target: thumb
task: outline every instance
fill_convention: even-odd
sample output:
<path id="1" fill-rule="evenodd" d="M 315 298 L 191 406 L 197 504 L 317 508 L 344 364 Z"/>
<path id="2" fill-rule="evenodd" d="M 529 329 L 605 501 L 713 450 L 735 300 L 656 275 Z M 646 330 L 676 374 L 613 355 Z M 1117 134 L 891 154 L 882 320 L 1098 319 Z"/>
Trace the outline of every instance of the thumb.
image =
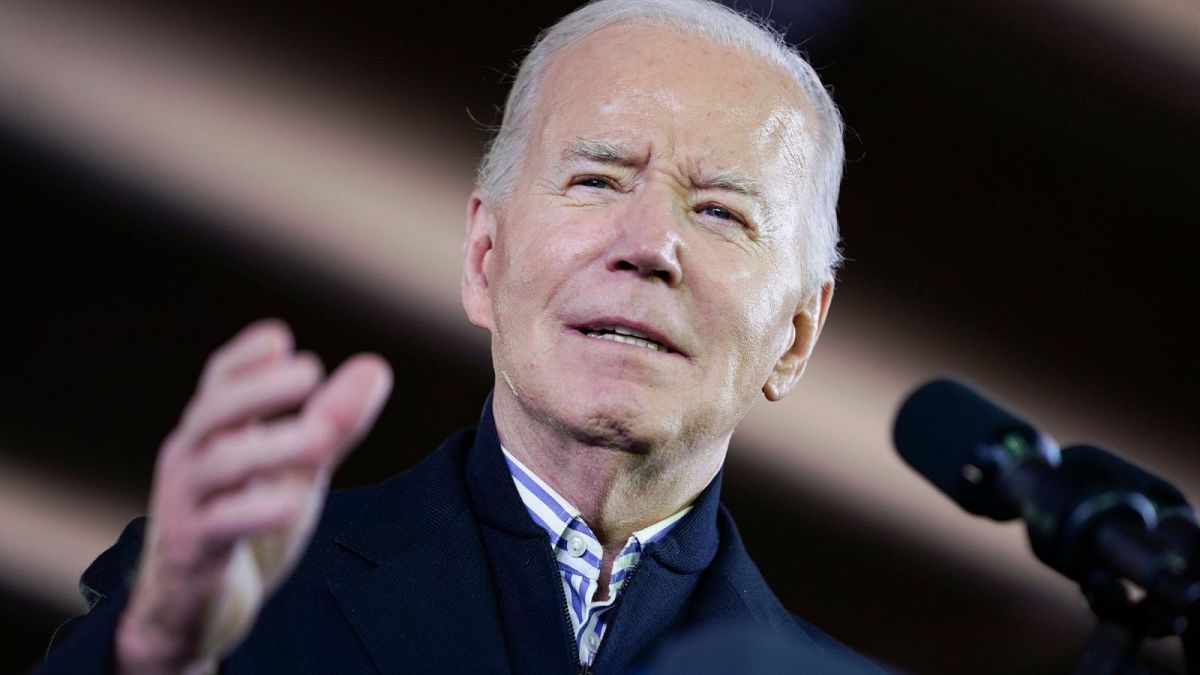
<path id="1" fill-rule="evenodd" d="M 391 391 L 393 380 L 392 371 L 386 360 L 375 354 L 364 353 L 352 357 L 342 364 L 310 398 L 303 411 L 305 417 L 312 417 L 333 429 L 336 449 L 334 455 L 337 461 L 358 441 L 364 436 L 373 424 Z"/>

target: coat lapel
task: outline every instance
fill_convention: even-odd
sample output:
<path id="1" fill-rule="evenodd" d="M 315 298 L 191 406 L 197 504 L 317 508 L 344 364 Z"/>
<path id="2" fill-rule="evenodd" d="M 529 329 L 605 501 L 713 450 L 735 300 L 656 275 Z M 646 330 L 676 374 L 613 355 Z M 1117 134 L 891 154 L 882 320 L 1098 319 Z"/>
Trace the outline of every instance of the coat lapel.
<path id="1" fill-rule="evenodd" d="M 573 647 L 574 641 L 558 570 L 545 531 L 533 522 L 517 492 L 510 472 L 504 462 L 488 397 L 467 467 L 467 485 L 486 550 L 496 590 L 503 631 L 508 649 L 510 668 L 515 673 L 568 673 L 578 669 Z"/>
<path id="2" fill-rule="evenodd" d="M 462 450 L 471 443 L 470 433 L 452 436 L 434 456 L 409 472 L 385 483 L 381 496 L 335 539 L 349 557 L 356 557 L 328 579 L 328 587 L 380 672 L 506 672 L 507 660 L 496 596 L 478 531 L 462 489 Z"/>

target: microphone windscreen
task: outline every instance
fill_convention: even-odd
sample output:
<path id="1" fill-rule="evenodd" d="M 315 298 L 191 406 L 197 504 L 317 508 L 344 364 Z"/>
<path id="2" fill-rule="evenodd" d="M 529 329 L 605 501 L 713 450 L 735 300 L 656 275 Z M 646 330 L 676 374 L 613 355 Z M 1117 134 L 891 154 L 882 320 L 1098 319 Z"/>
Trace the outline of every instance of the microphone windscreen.
<path id="1" fill-rule="evenodd" d="M 906 399 L 897 414 L 893 431 L 893 441 L 899 453 L 908 464 L 952 499 L 972 512 L 979 513 L 978 505 L 968 492 L 976 486 L 964 476 L 964 466 L 976 458 L 981 446 L 1000 442 L 1005 435 L 1016 432 L 1031 440 L 1037 438 L 1038 432 L 1032 426 L 991 402 L 964 384 L 950 379 L 938 379 L 922 385 Z"/>

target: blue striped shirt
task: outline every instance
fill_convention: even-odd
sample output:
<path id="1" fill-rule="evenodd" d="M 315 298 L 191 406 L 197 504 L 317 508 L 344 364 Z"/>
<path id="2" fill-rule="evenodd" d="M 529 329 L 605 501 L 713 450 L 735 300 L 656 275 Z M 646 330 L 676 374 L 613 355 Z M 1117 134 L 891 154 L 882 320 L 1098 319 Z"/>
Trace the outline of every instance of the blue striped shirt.
<path id="1" fill-rule="evenodd" d="M 691 509 L 690 504 L 671 516 L 631 535 L 613 564 L 608 596 L 605 600 L 596 600 L 595 596 L 603 553 L 602 546 L 577 509 L 502 447 L 504 456 L 520 496 L 533 521 L 546 530 L 558 566 L 581 665 L 591 665 L 607 627 L 606 617 L 621 589 L 638 563 L 644 547 L 661 538 Z"/>

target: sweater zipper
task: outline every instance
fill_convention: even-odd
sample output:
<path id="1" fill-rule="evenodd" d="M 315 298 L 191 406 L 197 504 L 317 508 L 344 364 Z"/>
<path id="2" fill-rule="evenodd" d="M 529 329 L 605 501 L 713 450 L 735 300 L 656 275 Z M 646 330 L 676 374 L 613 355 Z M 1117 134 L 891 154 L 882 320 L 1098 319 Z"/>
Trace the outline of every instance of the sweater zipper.
<path id="1" fill-rule="evenodd" d="M 609 616 L 608 623 L 609 627 L 614 626 L 617 618 L 617 613 L 627 590 L 641 566 L 640 562 L 631 570 L 622 586 L 625 590 L 620 593 L 621 597 L 615 599 L 613 606 L 609 610 Z M 606 642 L 602 640 L 598 648 L 594 654 L 590 665 L 580 671 L 580 675 L 591 675 L 600 655 L 600 649 L 604 649 Z M 611 591 L 611 583 L 610 581 L 610 593 Z"/>

